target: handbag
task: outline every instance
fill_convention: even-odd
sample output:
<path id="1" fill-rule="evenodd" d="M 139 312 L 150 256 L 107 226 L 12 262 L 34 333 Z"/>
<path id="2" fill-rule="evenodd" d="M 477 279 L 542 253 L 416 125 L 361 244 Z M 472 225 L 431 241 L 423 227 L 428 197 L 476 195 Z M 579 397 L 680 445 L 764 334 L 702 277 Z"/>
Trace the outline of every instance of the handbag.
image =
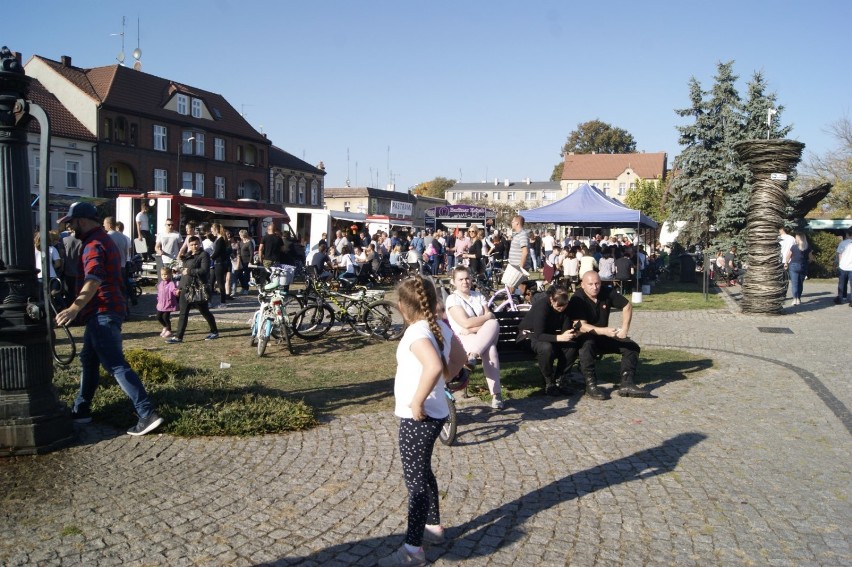
<path id="1" fill-rule="evenodd" d="M 196 278 L 187 286 L 185 291 L 187 303 L 205 303 L 209 301 L 210 295 L 205 284 Z"/>

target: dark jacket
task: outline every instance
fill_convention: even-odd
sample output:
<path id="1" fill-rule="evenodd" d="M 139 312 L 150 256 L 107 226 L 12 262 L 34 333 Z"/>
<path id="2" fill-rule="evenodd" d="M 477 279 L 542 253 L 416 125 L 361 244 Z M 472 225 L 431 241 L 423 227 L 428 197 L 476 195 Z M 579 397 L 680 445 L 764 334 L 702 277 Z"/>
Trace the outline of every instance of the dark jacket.
<path id="1" fill-rule="evenodd" d="M 190 285 L 191 281 L 196 279 L 206 285 L 209 279 L 210 265 L 210 255 L 205 251 L 201 250 L 197 254 L 183 258 L 183 268 L 189 271 L 187 275 L 183 275 L 180 280 L 179 289 L 183 290 Z"/>
<path id="2" fill-rule="evenodd" d="M 557 342 L 556 336 L 572 327 L 572 315 L 569 307 L 560 312 L 552 308 L 550 299 L 544 298 L 538 301 L 534 301 L 531 307 L 522 320 L 518 327 L 520 332 L 533 341 L 548 342 Z"/>

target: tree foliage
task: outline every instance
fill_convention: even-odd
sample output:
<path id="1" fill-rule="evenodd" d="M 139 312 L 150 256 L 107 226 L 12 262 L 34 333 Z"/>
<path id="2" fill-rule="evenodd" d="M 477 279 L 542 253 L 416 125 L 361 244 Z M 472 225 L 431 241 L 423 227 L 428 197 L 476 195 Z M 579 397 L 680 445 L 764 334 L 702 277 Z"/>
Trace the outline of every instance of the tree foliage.
<path id="1" fill-rule="evenodd" d="M 663 181 L 659 177 L 656 179 L 640 179 L 636 182 L 635 187 L 629 189 L 625 197 L 624 203 L 629 207 L 640 211 L 654 220 L 659 224 L 663 223 L 666 217 L 662 207 L 662 201 L 665 189 Z"/>
<path id="2" fill-rule="evenodd" d="M 413 189 L 413 193 L 416 195 L 445 199 L 445 192 L 455 185 L 456 181 L 442 177 L 437 177 L 430 181 L 420 183 Z"/>
<path id="3" fill-rule="evenodd" d="M 760 73 L 755 73 L 748 85 L 748 99 L 743 103 L 736 88 L 737 77 L 733 72 L 733 61 L 718 64 L 713 87 L 707 92 L 693 76 L 689 83 L 690 107 L 674 111 L 680 116 L 692 119 L 692 123 L 677 127 L 680 134 L 679 142 L 685 148 L 674 162 L 674 175 L 667 190 L 665 205 L 669 220 L 687 222 L 680 231 L 679 239 L 685 244 L 702 242 L 725 249 L 733 244 L 745 251 L 744 231 L 750 187 L 748 171 L 737 159 L 733 146 L 738 141 L 767 136 L 766 116 L 768 108 L 776 108 L 777 112 L 773 120 L 770 135 L 774 137 L 784 137 L 792 128 L 780 126 L 780 114 L 783 108 L 775 105 L 775 93 L 767 94 L 765 81 Z"/>
<path id="4" fill-rule="evenodd" d="M 803 175 L 799 183 L 808 186 L 817 184 L 821 182 L 828 182 L 833 184 L 831 191 L 822 204 L 819 215 L 824 217 L 837 218 L 852 216 L 852 122 L 847 116 L 836 121 L 829 126 L 828 131 L 838 142 L 838 146 L 822 155 L 811 155 L 806 161 Z"/>
<path id="5" fill-rule="evenodd" d="M 624 129 L 613 126 L 598 119 L 594 119 L 583 123 L 578 124 L 577 128 L 571 132 L 561 150 L 562 161 L 555 165 L 550 180 L 555 181 L 561 181 L 565 155 L 571 153 L 579 154 L 602 153 L 608 154 L 623 153 L 634 153 L 636 149 L 636 142 L 632 135 Z"/>

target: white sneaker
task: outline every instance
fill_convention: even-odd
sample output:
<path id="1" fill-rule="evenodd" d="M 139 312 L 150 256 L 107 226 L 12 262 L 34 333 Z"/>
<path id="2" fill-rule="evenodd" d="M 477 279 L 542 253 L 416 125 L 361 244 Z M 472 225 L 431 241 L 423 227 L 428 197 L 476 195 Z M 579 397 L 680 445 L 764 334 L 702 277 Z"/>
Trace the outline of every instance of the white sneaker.
<path id="1" fill-rule="evenodd" d="M 391 554 L 379 560 L 378 563 L 379 567 L 404 567 L 411 566 L 418 567 L 427 565 L 424 549 L 412 554 L 408 552 L 404 544 L 401 547 Z"/>
<path id="2" fill-rule="evenodd" d="M 491 404 L 491 408 L 494 409 L 500 410 L 504 409 L 504 405 L 501 394 L 495 394 L 492 398 Z"/>

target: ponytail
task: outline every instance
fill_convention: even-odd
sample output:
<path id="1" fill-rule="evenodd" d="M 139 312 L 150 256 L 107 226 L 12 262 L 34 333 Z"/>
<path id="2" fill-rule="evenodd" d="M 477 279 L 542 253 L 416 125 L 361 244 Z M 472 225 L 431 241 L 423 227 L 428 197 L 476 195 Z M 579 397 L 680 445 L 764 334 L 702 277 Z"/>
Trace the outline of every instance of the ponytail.
<path id="1" fill-rule="evenodd" d="M 438 352 L 442 365 L 444 378 L 449 378 L 449 372 L 447 362 L 443 354 L 444 348 L 444 338 L 439 325 L 436 313 L 438 305 L 437 292 L 431 280 L 427 280 L 418 274 L 413 278 L 404 280 L 398 288 L 400 307 L 407 322 L 419 320 L 426 320 L 438 346 Z"/>

